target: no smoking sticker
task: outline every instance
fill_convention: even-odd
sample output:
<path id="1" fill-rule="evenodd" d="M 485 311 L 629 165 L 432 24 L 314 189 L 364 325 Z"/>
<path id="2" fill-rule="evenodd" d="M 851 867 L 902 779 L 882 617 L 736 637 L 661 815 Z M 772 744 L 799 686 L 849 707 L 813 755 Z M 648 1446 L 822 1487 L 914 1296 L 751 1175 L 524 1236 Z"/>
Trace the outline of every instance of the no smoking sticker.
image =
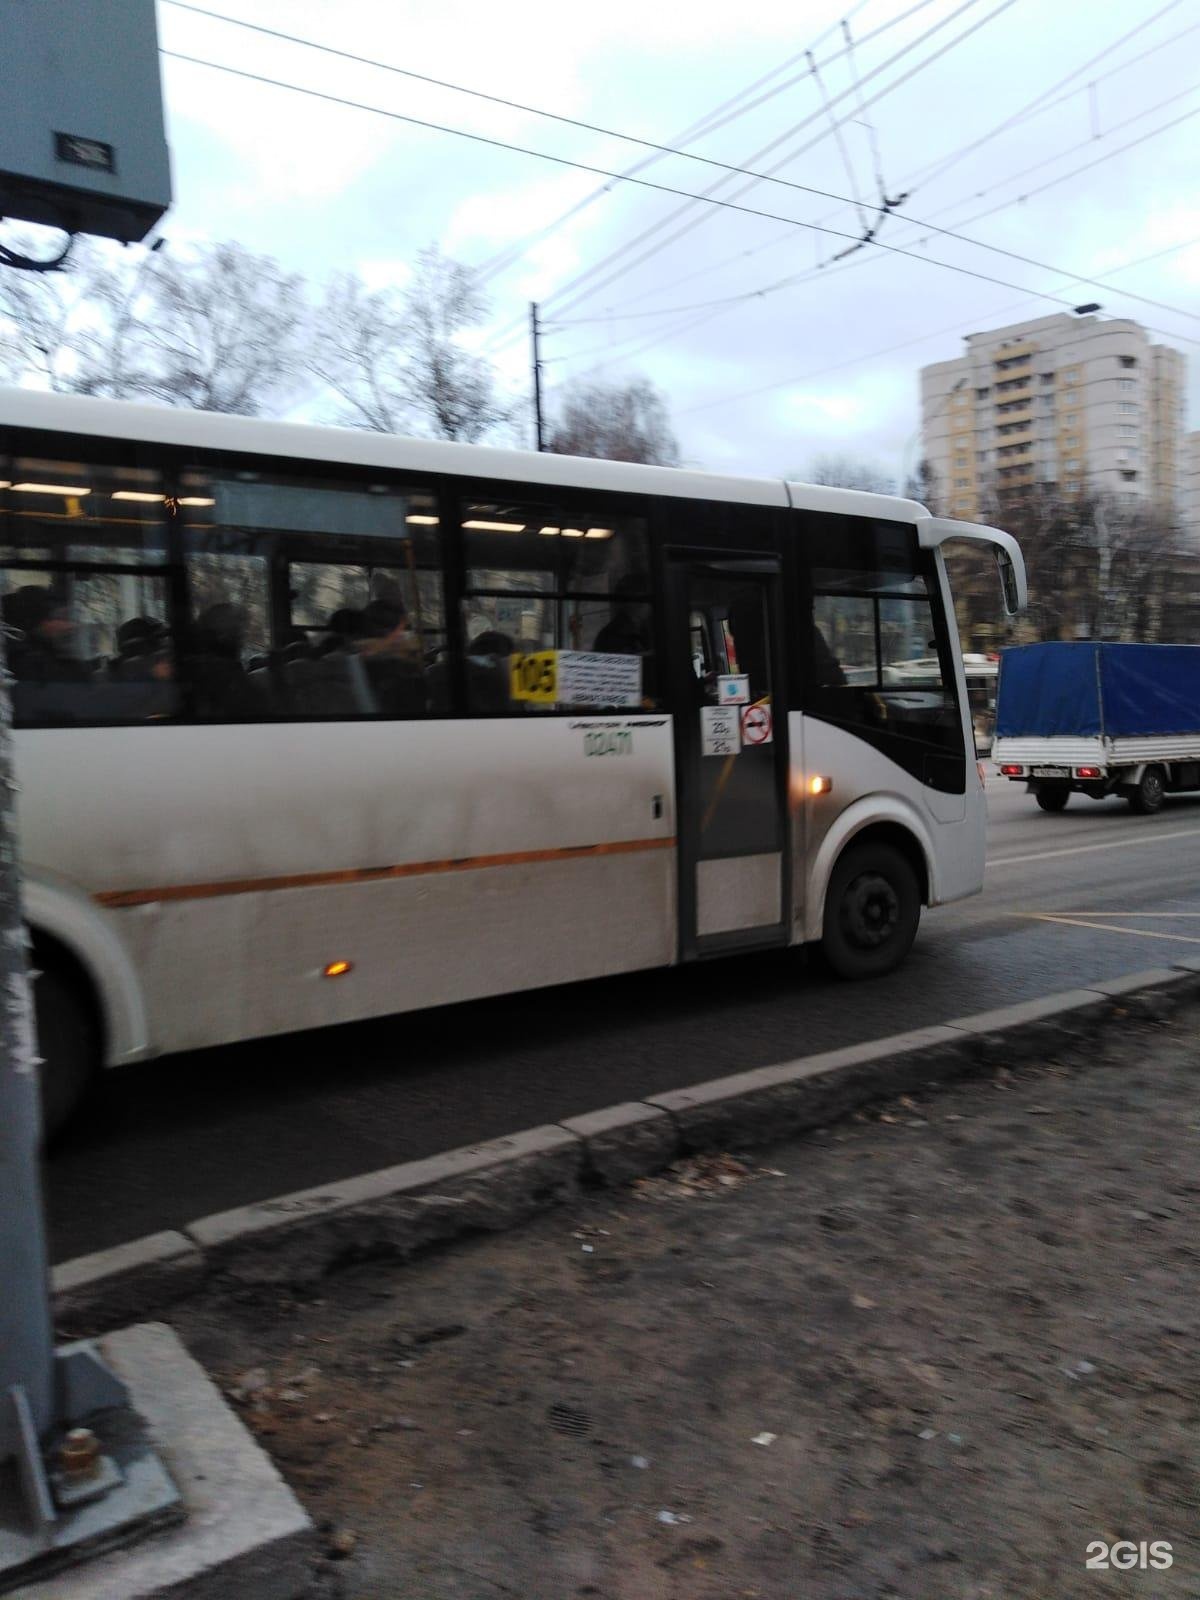
<path id="1" fill-rule="evenodd" d="M 773 724 L 771 711 L 769 705 L 763 704 L 743 706 L 741 713 L 741 733 L 743 746 L 759 746 L 773 743 Z"/>

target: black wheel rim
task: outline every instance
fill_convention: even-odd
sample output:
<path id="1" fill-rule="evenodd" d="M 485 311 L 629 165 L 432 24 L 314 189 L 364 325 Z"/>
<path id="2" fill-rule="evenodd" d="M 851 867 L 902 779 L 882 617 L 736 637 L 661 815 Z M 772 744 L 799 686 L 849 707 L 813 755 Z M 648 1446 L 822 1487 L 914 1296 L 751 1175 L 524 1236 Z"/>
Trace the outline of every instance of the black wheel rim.
<path id="1" fill-rule="evenodd" d="M 842 901 L 840 918 L 842 929 L 849 942 L 861 949 L 877 949 L 891 937 L 900 921 L 901 907 L 899 895 L 890 880 L 878 873 L 865 873 L 856 878 L 848 885 Z"/>

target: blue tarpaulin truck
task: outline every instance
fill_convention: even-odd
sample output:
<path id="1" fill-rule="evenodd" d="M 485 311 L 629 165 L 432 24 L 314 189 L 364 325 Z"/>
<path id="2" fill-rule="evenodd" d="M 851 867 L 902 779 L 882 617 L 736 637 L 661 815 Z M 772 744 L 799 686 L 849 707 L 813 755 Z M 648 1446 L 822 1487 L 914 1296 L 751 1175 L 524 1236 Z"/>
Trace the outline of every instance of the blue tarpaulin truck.
<path id="1" fill-rule="evenodd" d="M 1167 792 L 1200 789 L 1200 646 L 1083 642 L 1036 644 L 1005 649 L 1001 660 L 992 758 L 1003 777 L 1025 782 L 1044 811 L 1061 811 L 1073 791 L 1099 798 L 1118 793 L 1142 814 L 1159 810 Z"/>

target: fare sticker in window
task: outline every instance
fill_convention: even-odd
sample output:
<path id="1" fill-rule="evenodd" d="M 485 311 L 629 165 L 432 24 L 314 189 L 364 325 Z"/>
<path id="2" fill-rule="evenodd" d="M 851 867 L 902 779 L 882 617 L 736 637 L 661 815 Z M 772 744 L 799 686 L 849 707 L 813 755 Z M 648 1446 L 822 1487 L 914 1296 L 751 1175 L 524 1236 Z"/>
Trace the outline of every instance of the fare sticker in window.
<path id="1" fill-rule="evenodd" d="M 717 676 L 717 696 L 719 706 L 747 705 L 750 700 L 749 679 L 748 675 L 732 674 L 722 674 Z"/>
<path id="2" fill-rule="evenodd" d="M 703 756 L 737 756 L 741 748 L 741 736 L 739 712 L 738 707 L 706 706 L 701 708 L 701 752 Z"/>
<path id="3" fill-rule="evenodd" d="M 558 698 L 558 651 L 550 650 L 525 654 L 517 653 L 510 656 L 510 695 L 512 700 L 554 705 Z"/>

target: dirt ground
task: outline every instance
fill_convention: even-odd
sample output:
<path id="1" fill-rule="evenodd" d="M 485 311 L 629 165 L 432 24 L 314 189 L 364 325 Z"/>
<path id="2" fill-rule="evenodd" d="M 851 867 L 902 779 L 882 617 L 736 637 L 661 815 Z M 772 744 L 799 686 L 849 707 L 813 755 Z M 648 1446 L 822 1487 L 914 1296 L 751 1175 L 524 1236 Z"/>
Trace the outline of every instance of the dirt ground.
<path id="1" fill-rule="evenodd" d="M 1200 1595 L 1200 1380 L 1197 1367 L 1200 1009 L 1161 1025 L 1121 1023 L 1103 1047 L 894 1103 L 768 1153 L 710 1158 L 549 1215 L 510 1235 L 477 1239 L 413 1264 L 364 1264 L 327 1279 L 314 1299 L 212 1292 L 172 1318 L 191 1348 L 228 1391 L 322 1528 L 317 1591 L 351 1600 L 570 1600 L 911 1600 L 1054 1600 L 1111 1592 L 1151 1599 Z M 1170 1569 L 1087 1570 L 1089 1544 L 1117 1540 L 1170 1542 Z"/>

